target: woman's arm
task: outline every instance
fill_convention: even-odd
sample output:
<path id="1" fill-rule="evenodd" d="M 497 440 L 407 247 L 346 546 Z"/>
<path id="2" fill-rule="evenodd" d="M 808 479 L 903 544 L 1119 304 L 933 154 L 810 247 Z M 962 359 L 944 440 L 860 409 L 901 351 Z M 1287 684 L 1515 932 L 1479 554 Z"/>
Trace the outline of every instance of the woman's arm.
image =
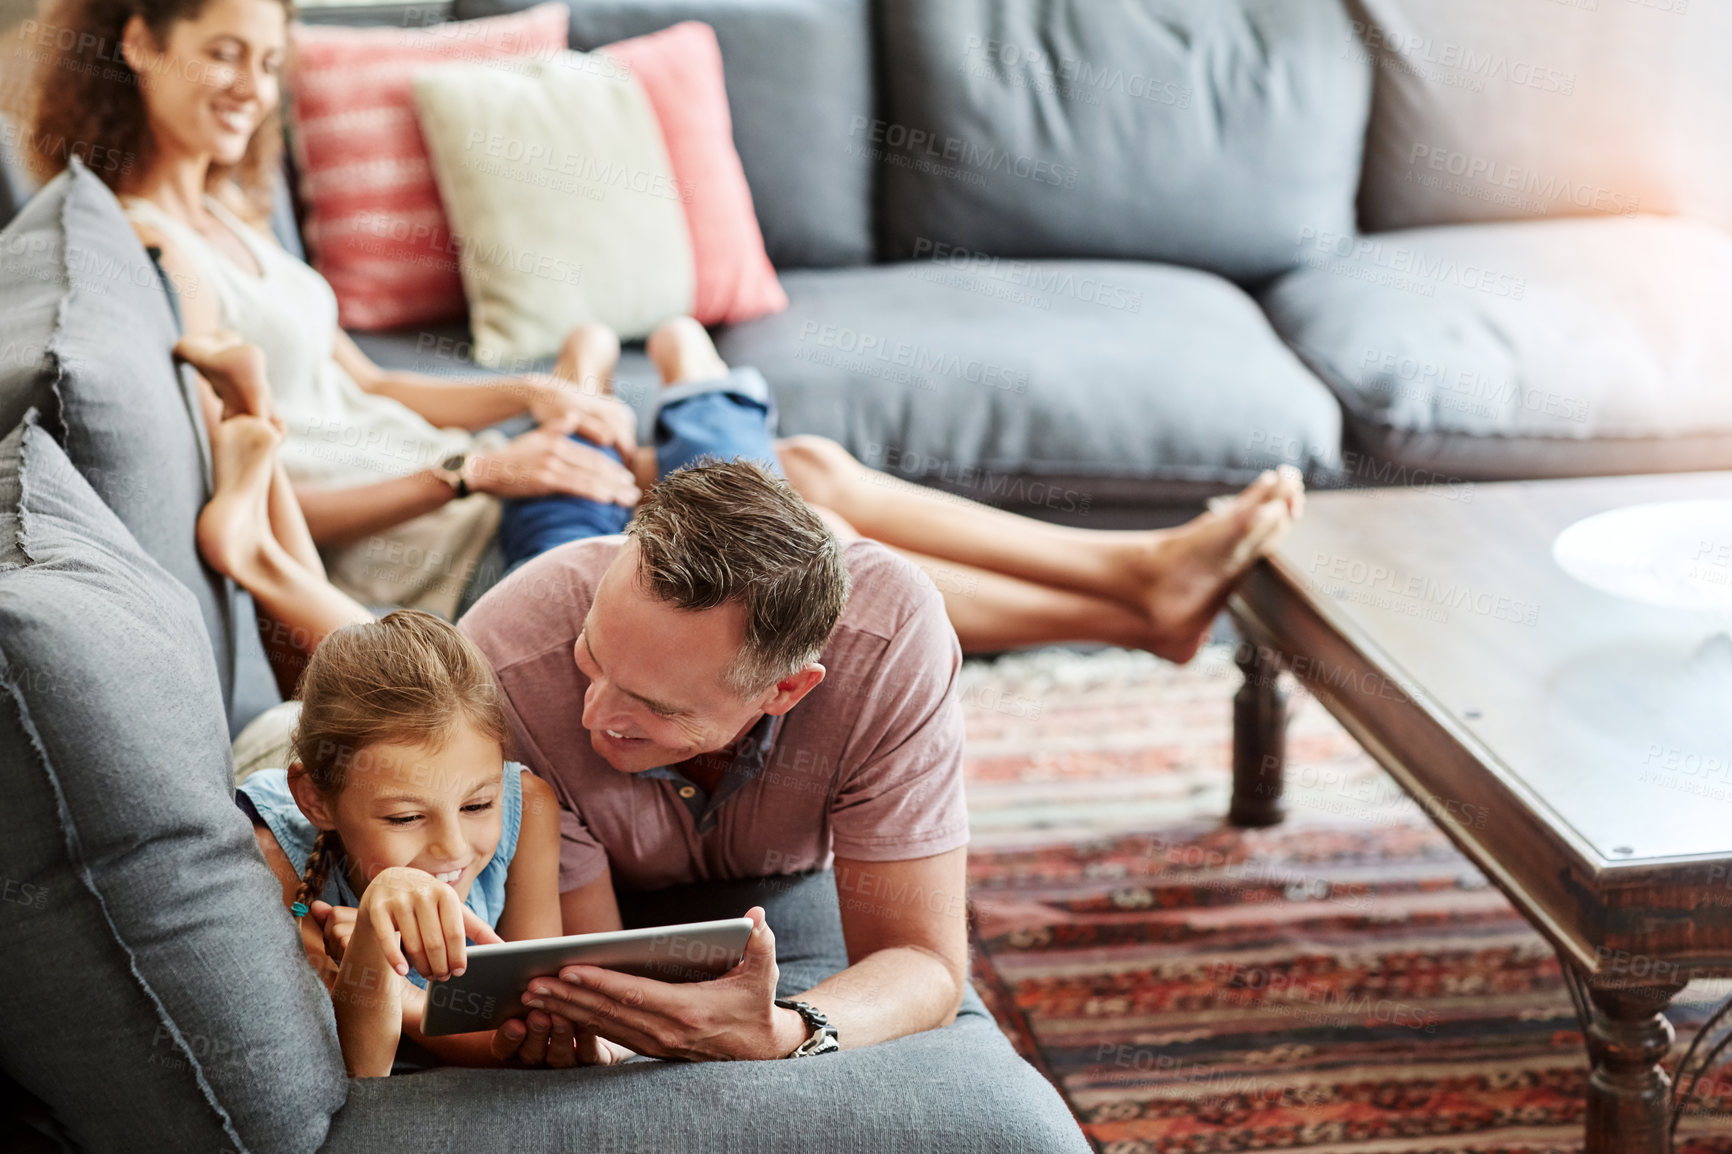
<path id="1" fill-rule="evenodd" d="M 507 499 L 563 494 L 630 507 L 641 495 L 629 471 L 617 461 L 546 426 L 521 435 L 500 448 L 470 455 L 461 471 L 471 490 Z M 405 477 L 362 486 L 327 489 L 297 487 L 295 491 L 309 534 L 321 546 L 346 544 L 438 508 L 453 498 L 456 490 L 431 468 Z"/>
<path id="2" fill-rule="evenodd" d="M 365 485 L 337 488 L 294 486 L 294 492 L 309 534 L 320 547 L 345 545 L 439 509 L 456 497 L 454 487 L 430 468 L 402 477 Z"/>
<path id="3" fill-rule="evenodd" d="M 349 336 L 339 329 L 334 346 L 335 359 L 363 390 L 398 401 L 437 427 L 479 430 L 527 412 L 543 427 L 561 433 L 580 433 L 601 446 L 613 446 L 629 458 L 636 450 L 636 417 L 625 403 L 559 377 L 541 373 L 479 380 L 449 380 L 410 371 L 387 371 L 371 361 Z"/>
<path id="4" fill-rule="evenodd" d="M 451 381 L 408 371 L 388 371 L 373 363 L 346 333 L 337 330 L 333 351 L 336 361 L 364 391 L 397 400 L 437 427 L 480 430 L 525 412 L 542 392 L 525 379 L 512 378 L 478 381 Z"/>

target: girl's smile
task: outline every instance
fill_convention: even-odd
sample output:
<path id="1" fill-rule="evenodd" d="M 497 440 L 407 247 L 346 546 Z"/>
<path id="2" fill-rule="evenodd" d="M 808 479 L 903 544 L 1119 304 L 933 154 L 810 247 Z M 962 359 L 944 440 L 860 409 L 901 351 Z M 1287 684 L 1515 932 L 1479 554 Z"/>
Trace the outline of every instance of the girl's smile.
<path id="1" fill-rule="evenodd" d="M 320 796 L 302 776 L 291 771 L 290 784 L 305 814 L 320 828 L 336 828 L 342 839 L 347 874 L 358 896 L 383 869 L 413 867 L 456 889 L 466 899 L 471 885 L 491 860 L 500 841 L 503 752 L 498 742 L 459 717 L 446 741 L 425 743 L 382 741 L 366 746 L 348 763 L 341 788 L 332 795 Z"/>

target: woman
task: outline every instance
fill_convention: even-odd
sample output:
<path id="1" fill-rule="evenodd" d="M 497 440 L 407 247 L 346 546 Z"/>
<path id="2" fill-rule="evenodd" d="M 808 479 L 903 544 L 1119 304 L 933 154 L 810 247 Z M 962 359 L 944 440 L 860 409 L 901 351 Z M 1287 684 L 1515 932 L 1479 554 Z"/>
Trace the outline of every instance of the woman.
<path id="1" fill-rule="evenodd" d="M 598 386 L 615 346 L 606 331 L 578 330 L 567 340 L 553 376 L 530 376 L 477 383 L 382 371 L 336 326 L 335 297 L 325 280 L 244 221 L 268 202 L 280 131 L 277 113 L 288 9 L 280 0 L 71 0 L 58 12 L 58 24 L 87 31 L 77 51 L 98 57 L 103 68 L 70 67 L 88 61 L 44 60 L 36 102 L 35 165 L 44 177 L 66 160 L 56 141 L 90 141 L 88 156 L 126 158 L 126 163 L 91 166 L 115 190 L 141 238 L 156 247 L 178 293 L 189 348 L 215 355 L 206 337 L 229 329 L 264 353 L 276 423 L 282 432 L 279 480 L 290 481 L 305 524 L 286 523 L 287 487 L 277 500 L 281 543 L 306 566 L 317 569 L 321 550 L 336 584 L 361 601 L 422 607 L 451 616 L 472 566 L 500 523 L 500 499 L 573 495 L 630 504 L 638 492 L 622 463 L 565 436 L 581 428 L 599 443 L 633 449 L 632 414 Z M 513 440 L 478 432 L 527 410 L 542 427 Z M 215 523 L 205 536 L 220 568 L 237 566 L 231 540 Z M 218 451 L 232 465 L 257 438 L 256 430 Z M 266 585 L 268 606 L 276 574 L 235 572 L 236 578 Z M 216 398 L 208 398 L 209 428 L 218 430 Z"/>
<path id="2" fill-rule="evenodd" d="M 200 523 L 200 547 L 213 566 L 233 577 L 310 649 L 326 632 L 371 614 L 325 579 L 319 549 L 333 557 L 339 585 L 364 589 L 367 568 L 351 566 L 354 540 L 447 519 L 431 537 L 457 560 L 438 592 L 450 603 L 491 528 L 484 512 L 461 512 L 469 489 L 510 499 L 564 496 L 625 508 L 648 481 L 625 408 L 605 393 L 618 345 L 603 330 L 581 329 L 566 342 L 553 377 L 528 377 L 477 384 L 380 371 L 338 330 L 324 281 L 267 244 L 240 216 L 264 207 L 278 129 L 279 78 L 289 12 L 282 0 L 97 0 L 66 0 L 60 22 L 94 33 L 77 40 L 86 55 L 117 43 L 130 83 L 115 84 L 77 60 L 43 63 L 32 140 L 82 140 L 133 159 L 117 172 L 98 172 L 122 195 L 141 234 L 159 246 L 188 306 L 181 352 L 206 377 L 216 492 Z M 1175 530 L 1105 533 L 1059 527 L 939 496 L 866 469 L 831 441 L 798 436 L 776 443 L 780 461 L 795 489 L 826 512 L 839 533 L 868 535 L 902 551 L 934 578 L 966 649 L 989 650 L 1048 641 L 1091 640 L 1142 648 L 1180 662 L 1196 653 L 1233 584 L 1299 515 L 1304 495 L 1296 471 L 1269 472 L 1221 507 Z M 400 442 L 397 476 L 374 480 L 336 469 L 344 484 L 320 475 L 316 421 L 327 419 L 335 395 L 352 421 L 382 423 Z M 728 374 L 700 326 L 684 318 L 658 330 L 648 347 L 667 384 Z M 468 434 L 528 408 L 543 427 L 505 445 Z M 295 280 L 300 306 L 260 300 L 245 279 L 276 271 Z M 46 153 L 37 157 L 44 177 L 65 160 Z M 635 474 L 603 448 L 634 462 Z M 595 449 L 568 439 L 582 431 Z"/>

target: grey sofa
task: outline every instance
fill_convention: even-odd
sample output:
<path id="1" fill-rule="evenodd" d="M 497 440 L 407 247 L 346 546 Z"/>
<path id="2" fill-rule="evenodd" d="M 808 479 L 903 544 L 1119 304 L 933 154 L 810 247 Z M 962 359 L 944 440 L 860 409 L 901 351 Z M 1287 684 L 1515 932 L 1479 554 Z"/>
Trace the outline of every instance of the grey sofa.
<path id="1" fill-rule="evenodd" d="M 1284 460 L 1320 484 L 1462 485 L 1476 480 L 1732 466 L 1732 337 L 1717 319 L 1732 281 L 1732 177 L 1721 160 L 1732 99 L 1714 78 L 1732 42 L 1732 12 L 1717 4 L 1664 13 L 1640 5 L 1538 6 L 1516 12 L 1491 0 L 1440 6 L 1423 0 L 1137 0 L 574 0 L 570 44 L 585 49 L 691 18 L 711 23 L 723 49 L 736 138 L 767 244 L 793 302 L 786 313 L 718 333 L 724 356 L 762 369 L 776 394 L 783 431 L 828 434 L 871 465 L 990 502 L 1091 525 L 1198 500 Z M 438 372 L 470 372 L 463 328 L 359 335 L 376 360 Z M 411 25 L 518 9 L 533 0 L 439 1 L 304 9 L 307 20 Z M 621 393 L 644 410 L 654 394 L 647 362 L 628 353 Z"/>
<path id="2" fill-rule="evenodd" d="M 1071 0 L 575 0 L 570 43 L 586 49 L 688 18 L 712 23 L 723 46 L 737 141 L 770 251 L 793 302 L 786 313 L 718 333 L 725 357 L 759 367 L 773 386 L 784 431 L 828 434 L 872 466 L 1038 515 L 1097 524 L 1241 484 L 1272 462 L 1296 463 L 1318 484 L 1464 485 L 1474 480 L 1732 467 L 1732 340 L 1717 319 L 1732 290 L 1732 174 L 1718 161 L 1732 109 L 1716 65 L 1732 47 L 1732 12 L 1706 5 L 1669 19 L 1620 4 L 1592 16 L 1564 5 L 1515 12 L 1491 0 L 1443 6 L 1421 0 L 1144 0 L 1130 5 Z M 441 332 L 371 335 L 368 350 L 392 365 L 454 366 Z M 401 22 L 404 8 L 309 9 L 307 18 Z M 455 0 L 450 15 L 463 19 L 527 6 L 532 0 Z M 627 398 L 643 405 L 652 394 L 646 366 L 632 362 Z M 444 11 L 417 4 L 417 22 Z"/>

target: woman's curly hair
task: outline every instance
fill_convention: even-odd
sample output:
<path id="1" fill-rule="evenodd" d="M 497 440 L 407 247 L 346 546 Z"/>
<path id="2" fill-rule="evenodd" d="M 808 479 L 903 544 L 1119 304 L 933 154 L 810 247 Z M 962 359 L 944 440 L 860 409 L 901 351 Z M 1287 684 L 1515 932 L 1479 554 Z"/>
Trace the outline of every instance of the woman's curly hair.
<path id="1" fill-rule="evenodd" d="M 22 151 L 35 176 L 45 181 L 66 168 L 73 155 L 114 191 L 122 191 L 123 183 L 152 164 L 154 148 L 141 90 L 150 78 L 139 76 L 125 61 L 120 47 L 128 20 L 139 15 L 159 46 L 165 46 L 173 24 L 199 17 L 207 0 L 53 0 L 34 29 L 26 29 L 25 51 L 35 57 L 34 82 L 25 115 L 27 129 Z M 213 165 L 207 182 L 212 189 L 227 181 L 238 187 L 257 211 L 268 212 L 282 143 L 280 111 L 274 108 L 257 127 L 241 160 L 233 165 Z M 292 0 L 276 0 L 293 16 Z"/>

